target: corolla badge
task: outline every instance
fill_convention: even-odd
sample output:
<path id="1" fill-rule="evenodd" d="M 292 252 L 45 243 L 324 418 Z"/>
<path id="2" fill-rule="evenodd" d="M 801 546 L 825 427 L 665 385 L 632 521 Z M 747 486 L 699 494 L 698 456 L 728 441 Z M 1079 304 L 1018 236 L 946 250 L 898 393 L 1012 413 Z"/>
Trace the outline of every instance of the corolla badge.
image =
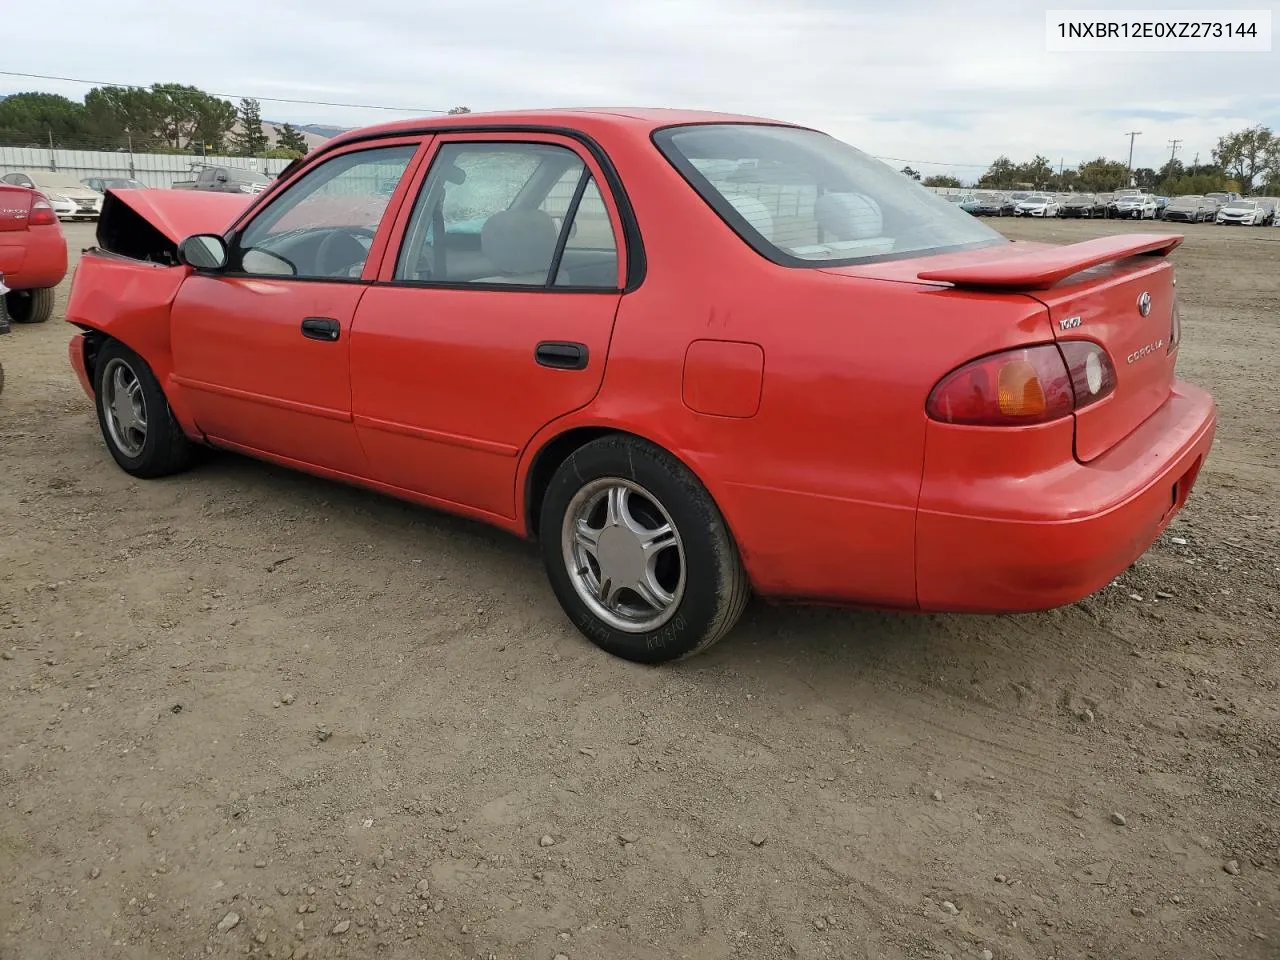
<path id="1" fill-rule="evenodd" d="M 1166 346 L 1163 338 L 1146 345 L 1126 356 L 1126 360 L 1128 364 L 1132 364 L 1156 353 Z"/>
<path id="2" fill-rule="evenodd" d="M 1148 316 L 1151 310 L 1152 304 L 1152 299 L 1150 293 L 1145 291 L 1138 297 L 1137 305 L 1139 312 L 1142 317 Z"/>

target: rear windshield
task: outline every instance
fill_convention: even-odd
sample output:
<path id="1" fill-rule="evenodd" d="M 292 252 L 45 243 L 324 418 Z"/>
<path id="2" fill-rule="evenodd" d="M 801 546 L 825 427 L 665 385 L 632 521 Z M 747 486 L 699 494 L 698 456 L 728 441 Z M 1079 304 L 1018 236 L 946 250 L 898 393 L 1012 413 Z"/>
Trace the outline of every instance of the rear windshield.
<path id="1" fill-rule="evenodd" d="M 755 250 L 776 263 L 792 266 L 825 266 L 920 256 L 1008 242 L 1002 235 L 910 178 L 849 145 L 817 131 L 761 124 L 701 124 L 660 129 L 653 135 L 658 148 L 713 209 Z"/>

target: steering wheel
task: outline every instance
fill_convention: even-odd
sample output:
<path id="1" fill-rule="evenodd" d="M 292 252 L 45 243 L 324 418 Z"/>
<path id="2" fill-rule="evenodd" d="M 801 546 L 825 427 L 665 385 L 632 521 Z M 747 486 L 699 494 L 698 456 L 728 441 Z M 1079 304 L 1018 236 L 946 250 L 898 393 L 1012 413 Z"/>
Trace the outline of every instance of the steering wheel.
<path id="1" fill-rule="evenodd" d="M 325 235 L 318 246 L 316 253 L 316 273 L 321 276 L 349 276 L 352 266 L 363 265 L 368 253 L 368 249 L 360 238 L 372 240 L 373 232 L 364 228 L 352 228 L 343 227 L 333 229 Z"/>

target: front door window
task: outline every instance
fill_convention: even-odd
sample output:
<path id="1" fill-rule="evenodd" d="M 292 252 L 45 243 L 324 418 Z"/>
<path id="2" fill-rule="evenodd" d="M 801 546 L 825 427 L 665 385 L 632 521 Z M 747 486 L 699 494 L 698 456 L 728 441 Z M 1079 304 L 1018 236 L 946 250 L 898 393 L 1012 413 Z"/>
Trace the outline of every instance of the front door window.
<path id="1" fill-rule="evenodd" d="M 306 278 L 355 278 L 361 275 L 384 212 L 418 146 L 414 143 L 345 153 L 322 163 L 292 184 L 255 217 L 237 240 L 231 262 L 232 270 L 253 275 Z"/>

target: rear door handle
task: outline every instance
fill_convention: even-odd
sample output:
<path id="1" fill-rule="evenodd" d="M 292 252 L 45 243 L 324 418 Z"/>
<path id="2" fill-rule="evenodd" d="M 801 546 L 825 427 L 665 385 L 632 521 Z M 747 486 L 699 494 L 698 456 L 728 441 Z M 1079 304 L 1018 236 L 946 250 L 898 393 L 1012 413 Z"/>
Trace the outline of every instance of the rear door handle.
<path id="1" fill-rule="evenodd" d="M 324 317 L 307 317 L 302 320 L 301 325 L 302 335 L 310 339 L 333 342 L 339 339 L 341 328 L 339 323 L 336 319 Z"/>
<path id="2" fill-rule="evenodd" d="M 579 370 L 587 368 L 589 357 L 587 345 L 576 342 L 554 341 L 543 341 L 538 344 L 535 350 L 535 360 L 539 365 L 559 369 Z"/>

